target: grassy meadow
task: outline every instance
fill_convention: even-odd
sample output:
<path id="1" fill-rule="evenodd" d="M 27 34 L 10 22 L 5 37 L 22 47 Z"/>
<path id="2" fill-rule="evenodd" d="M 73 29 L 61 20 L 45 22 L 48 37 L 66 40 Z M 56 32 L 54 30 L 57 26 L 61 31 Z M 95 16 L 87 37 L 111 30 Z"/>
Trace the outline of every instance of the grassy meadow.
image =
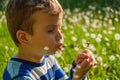
<path id="1" fill-rule="evenodd" d="M 96 7 L 89 5 L 87 10 L 82 10 L 79 8 L 74 8 L 74 10 L 66 9 L 64 10 L 64 14 L 62 30 L 63 35 L 64 39 L 64 42 L 62 50 L 57 52 L 55 55 L 58 61 L 65 72 L 69 75 L 69 71 L 71 67 L 71 65 L 74 59 L 79 52 L 87 48 L 91 50 L 93 53 L 98 63 L 98 64 L 87 73 L 88 80 L 120 80 L 120 8 L 118 9 L 114 9 L 110 7 L 105 7 L 96 10 Z M 16 47 L 11 39 L 6 26 L 6 22 L 4 14 L 4 12 L 0 12 L 0 80 L 4 69 L 7 64 L 7 62 L 13 54 L 17 53 L 17 47 Z M 89 46 L 86 45 L 89 44 Z"/>

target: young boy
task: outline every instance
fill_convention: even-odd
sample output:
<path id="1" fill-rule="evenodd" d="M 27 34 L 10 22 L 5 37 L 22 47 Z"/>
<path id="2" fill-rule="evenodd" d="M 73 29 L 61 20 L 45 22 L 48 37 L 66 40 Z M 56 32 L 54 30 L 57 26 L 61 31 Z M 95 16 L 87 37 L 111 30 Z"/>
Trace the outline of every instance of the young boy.
<path id="1" fill-rule="evenodd" d="M 85 75 L 92 66 L 96 64 L 95 63 L 94 57 L 85 53 L 88 53 L 87 50 L 84 51 L 79 54 L 76 59 L 70 72 L 70 77 L 68 78 L 62 70 L 53 55 L 54 55 L 56 51 L 62 48 L 63 40 L 61 32 L 62 19 L 63 13 L 62 9 L 60 5 L 57 0 L 9 0 L 6 10 L 6 16 L 8 29 L 13 40 L 16 45 L 17 45 L 18 49 L 19 49 L 17 54 L 11 58 L 11 59 L 8 63 L 3 75 L 3 80 L 78 80 L 85 79 L 84 75 Z"/>

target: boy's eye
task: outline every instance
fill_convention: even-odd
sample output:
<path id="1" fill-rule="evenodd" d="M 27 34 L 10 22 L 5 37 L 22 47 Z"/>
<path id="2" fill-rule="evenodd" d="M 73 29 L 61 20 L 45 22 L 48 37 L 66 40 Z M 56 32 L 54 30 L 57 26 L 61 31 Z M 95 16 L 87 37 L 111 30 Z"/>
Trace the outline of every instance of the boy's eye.
<path id="1" fill-rule="evenodd" d="M 54 32 L 54 29 L 50 29 L 49 31 L 48 29 L 48 33 L 50 33 Z"/>

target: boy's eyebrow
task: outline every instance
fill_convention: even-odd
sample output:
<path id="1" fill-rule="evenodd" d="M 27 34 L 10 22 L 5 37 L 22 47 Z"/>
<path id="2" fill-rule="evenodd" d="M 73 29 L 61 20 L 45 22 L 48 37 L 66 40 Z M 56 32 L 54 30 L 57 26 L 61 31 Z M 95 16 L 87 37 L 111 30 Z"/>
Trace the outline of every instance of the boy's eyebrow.
<path id="1" fill-rule="evenodd" d="M 51 24 L 47 25 L 47 27 L 54 26 L 55 27 L 62 26 L 62 22 L 58 23 L 60 24 Z"/>
<path id="2" fill-rule="evenodd" d="M 58 27 L 56 26 L 61 26 L 63 24 L 51 24 L 46 26 L 49 26 L 47 27 L 53 26 Z"/>

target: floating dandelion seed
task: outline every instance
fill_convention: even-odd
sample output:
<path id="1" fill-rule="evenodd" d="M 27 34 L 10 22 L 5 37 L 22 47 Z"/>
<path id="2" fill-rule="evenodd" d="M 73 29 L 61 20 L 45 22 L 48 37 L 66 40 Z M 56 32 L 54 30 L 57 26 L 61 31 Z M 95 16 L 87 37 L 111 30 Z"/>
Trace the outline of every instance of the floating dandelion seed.
<path id="1" fill-rule="evenodd" d="M 65 72 L 69 72 L 69 69 L 66 67 L 63 68 Z"/>
<path id="2" fill-rule="evenodd" d="M 62 52 L 61 51 L 57 51 L 55 55 L 57 58 L 60 58 L 62 54 Z"/>
<path id="3" fill-rule="evenodd" d="M 45 45 L 44 50 L 48 51 L 49 49 L 50 48 L 46 46 Z"/>

